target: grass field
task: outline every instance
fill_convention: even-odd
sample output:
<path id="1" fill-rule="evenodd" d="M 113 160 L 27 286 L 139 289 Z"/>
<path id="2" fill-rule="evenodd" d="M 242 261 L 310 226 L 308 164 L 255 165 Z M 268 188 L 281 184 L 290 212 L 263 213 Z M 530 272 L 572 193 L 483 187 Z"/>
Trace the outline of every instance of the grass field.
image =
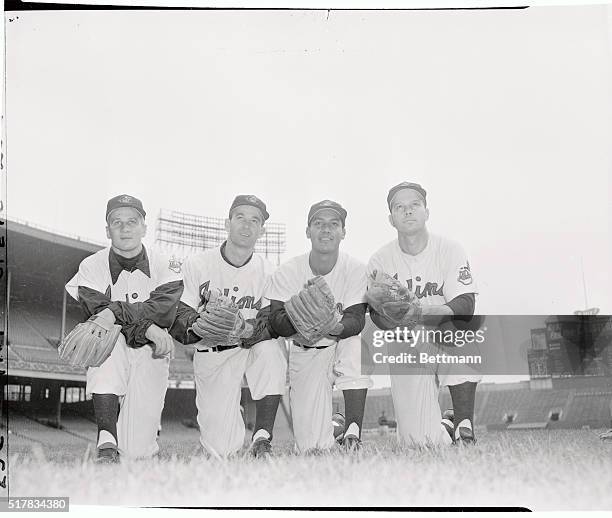
<path id="1" fill-rule="evenodd" d="M 197 453 L 196 434 L 194 430 L 179 438 L 171 433 L 162 434 L 160 459 L 126 462 L 116 466 L 96 465 L 89 460 L 91 445 L 75 437 L 73 445 L 51 446 L 41 441 L 33 444 L 22 441 L 10 450 L 10 495 L 70 496 L 72 504 L 148 506 L 276 506 L 302 507 L 325 506 L 523 506 L 535 510 L 612 510 L 612 443 L 598 440 L 595 430 L 538 430 L 506 432 L 481 432 L 477 446 L 470 448 L 448 448 L 421 451 L 398 448 L 393 437 L 366 436 L 362 453 L 350 455 L 337 451 L 318 456 L 298 456 L 293 454 L 289 443 L 277 444 L 274 458 L 264 461 L 240 457 L 220 462 Z"/>

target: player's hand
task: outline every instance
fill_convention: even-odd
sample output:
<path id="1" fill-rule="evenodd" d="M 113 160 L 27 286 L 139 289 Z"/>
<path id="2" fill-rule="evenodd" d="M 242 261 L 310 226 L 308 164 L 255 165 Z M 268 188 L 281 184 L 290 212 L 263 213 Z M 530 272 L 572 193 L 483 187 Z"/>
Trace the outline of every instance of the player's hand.
<path id="1" fill-rule="evenodd" d="M 108 325 L 112 325 L 115 324 L 116 318 L 113 312 L 108 308 L 106 308 L 99 313 L 98 312 L 97 317 L 104 320 L 110 324 Z"/>
<path id="2" fill-rule="evenodd" d="M 339 340 L 339 335 L 343 332 L 344 328 L 343 324 L 339 322 L 338 322 L 335 327 L 326 337 L 335 340 Z"/>
<path id="3" fill-rule="evenodd" d="M 153 343 L 154 347 L 154 356 L 159 357 L 169 356 L 174 351 L 174 341 L 168 332 L 154 324 L 152 324 L 145 333 L 145 337 Z"/>

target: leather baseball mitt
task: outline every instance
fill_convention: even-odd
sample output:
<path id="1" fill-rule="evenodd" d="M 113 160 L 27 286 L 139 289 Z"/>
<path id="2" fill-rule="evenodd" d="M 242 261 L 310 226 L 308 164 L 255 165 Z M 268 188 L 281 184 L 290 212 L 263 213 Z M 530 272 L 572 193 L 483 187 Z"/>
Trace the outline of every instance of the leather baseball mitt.
<path id="1" fill-rule="evenodd" d="M 307 282 L 306 286 L 297 294 L 292 297 L 285 305 L 286 312 L 297 332 L 297 336 L 291 337 L 303 345 L 313 345 L 334 331 L 338 325 L 334 296 L 329 287 L 322 276 L 317 276 Z"/>
<path id="2" fill-rule="evenodd" d="M 403 286 L 400 282 L 384 272 L 379 272 L 374 270 L 368 279 L 368 288 L 366 294 L 366 299 L 369 305 L 378 313 L 385 317 L 396 325 L 412 329 L 419 324 L 422 312 L 421 306 L 417 298 L 407 287 Z"/>
<path id="3" fill-rule="evenodd" d="M 208 295 L 208 299 L 204 311 L 201 312 L 199 317 L 192 326 L 192 331 L 202 339 L 201 344 L 210 347 L 234 345 L 240 344 L 242 338 L 248 337 L 253 334 L 253 326 L 245 320 L 238 307 L 232 300 L 215 291 L 211 291 Z"/>
<path id="4" fill-rule="evenodd" d="M 104 318 L 99 318 L 98 315 L 94 315 L 85 322 L 78 324 L 64 339 L 59 345 L 58 350 L 60 359 L 71 365 L 79 367 L 98 367 L 109 357 L 116 343 L 122 328 L 120 325 L 112 324 Z"/>

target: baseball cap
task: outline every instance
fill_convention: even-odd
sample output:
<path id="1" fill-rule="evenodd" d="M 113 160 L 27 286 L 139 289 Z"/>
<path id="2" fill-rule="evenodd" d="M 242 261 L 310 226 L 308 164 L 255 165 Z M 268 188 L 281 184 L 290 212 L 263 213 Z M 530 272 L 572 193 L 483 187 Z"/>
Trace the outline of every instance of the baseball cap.
<path id="1" fill-rule="evenodd" d="M 309 209 L 307 224 L 309 225 L 316 215 L 318 213 L 323 210 L 331 210 L 336 212 L 340 217 L 344 226 L 347 215 L 347 211 L 338 203 L 330 200 L 324 200 L 315 204 Z"/>
<path id="2" fill-rule="evenodd" d="M 252 195 L 238 195 L 234 200 L 229 210 L 229 214 L 231 215 L 232 210 L 238 206 L 245 205 L 251 206 L 255 207 L 260 210 L 265 222 L 269 217 L 269 213 L 267 212 L 265 203 L 256 196 Z"/>
<path id="3" fill-rule="evenodd" d="M 390 211 L 392 202 L 396 194 L 400 191 L 406 189 L 411 189 L 416 191 L 422 196 L 425 203 L 427 203 L 426 196 L 427 195 L 426 191 L 420 184 L 409 182 L 403 182 L 391 188 L 388 194 L 387 199 L 387 203 Z"/>
<path id="4" fill-rule="evenodd" d="M 147 215 L 140 200 L 132 196 L 126 194 L 122 194 L 112 198 L 107 202 L 106 217 L 106 221 L 113 210 L 123 207 L 130 207 L 135 209 L 141 214 L 143 218 Z"/>

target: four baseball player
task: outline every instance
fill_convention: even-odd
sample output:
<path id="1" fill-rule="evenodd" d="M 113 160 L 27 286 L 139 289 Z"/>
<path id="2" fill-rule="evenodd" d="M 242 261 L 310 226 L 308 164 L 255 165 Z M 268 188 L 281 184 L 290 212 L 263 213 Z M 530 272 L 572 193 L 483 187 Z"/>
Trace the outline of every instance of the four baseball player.
<path id="1" fill-rule="evenodd" d="M 423 307 L 421 325 L 428 328 L 450 325 L 454 319 L 468 319 L 473 315 L 477 291 L 465 253 L 459 244 L 428 232 L 427 193 L 419 184 L 404 182 L 388 191 L 389 220 L 398 237 L 373 255 L 367 266 L 339 250 L 346 233 L 347 211 L 338 203 L 327 199 L 313 205 L 307 216 L 306 237 L 311 241 L 311 249 L 276 268 L 253 250 L 257 241 L 264 233 L 268 214 L 265 203 L 254 195 L 238 195 L 230 206 L 226 222 L 227 240 L 219 247 L 190 256 L 183 264 L 143 246 L 146 213 L 139 199 L 124 194 L 109 200 L 106 213 L 107 233 L 112 245 L 83 260 L 76 275 L 66 284 L 68 293 L 79 301 L 87 318 L 93 314 L 122 326 L 122 333 L 110 357 L 100 366 L 87 369 L 87 393 L 92 394 L 98 429 L 98 461 L 117 462 L 120 454 L 129 457 L 148 457 L 157 454 L 157 434 L 167 386 L 169 358 L 176 341 L 195 345 L 194 370 L 201 447 L 217 459 L 232 456 L 242 449 L 246 432 L 240 409 L 241 386 L 245 378 L 256 404 L 256 421 L 249 452 L 255 457 L 269 457 L 276 413 L 289 374 L 290 405 L 297 450 L 304 453 L 331 449 L 336 442 L 332 420 L 332 387 L 342 389 L 345 402 L 345 429 L 339 440 L 347 451 L 359 450 L 367 390 L 373 385 L 369 376 L 361 372 L 362 333 L 368 308 L 365 298 L 368 275 L 377 270 L 395 277 L 417 295 Z M 399 440 L 409 444 L 474 443 L 474 402 L 476 386 L 481 377 L 477 372 L 453 372 L 453 364 L 434 365 L 407 374 L 391 375 L 392 395 L 397 419 Z M 314 344 L 301 341 L 284 305 L 316 276 L 321 276 L 330 288 L 336 304 L 336 328 Z M 204 343 L 195 325 L 214 292 L 235 302 L 245 320 L 257 323 L 257 334 L 228 345 Z M 448 386 L 454 407 L 442 424 L 438 400 L 439 386 Z M 397 326 L 369 307 L 372 322 L 381 329 L 391 329 Z M 449 345 L 422 343 L 415 346 L 432 353 Z"/>

